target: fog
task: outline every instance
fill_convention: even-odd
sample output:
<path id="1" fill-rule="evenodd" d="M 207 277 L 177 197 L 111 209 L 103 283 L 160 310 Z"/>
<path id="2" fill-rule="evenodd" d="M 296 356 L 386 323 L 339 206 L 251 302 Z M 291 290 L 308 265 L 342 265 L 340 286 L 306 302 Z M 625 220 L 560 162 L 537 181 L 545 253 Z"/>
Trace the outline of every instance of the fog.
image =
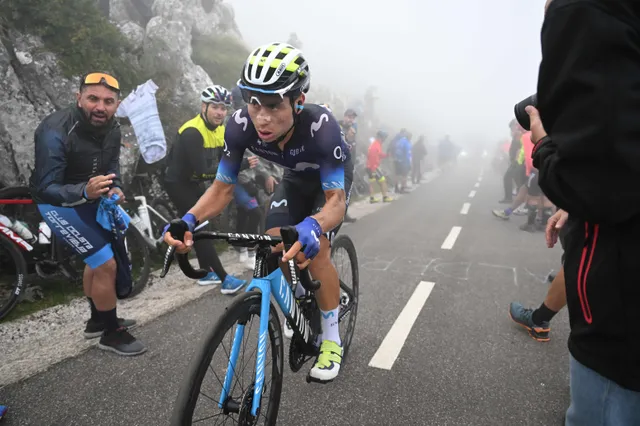
<path id="1" fill-rule="evenodd" d="M 288 0 L 228 0 L 235 9 L 237 23 L 249 48 L 273 41 L 286 41 L 291 32 L 295 32 L 303 44 L 302 49 L 310 65 L 312 77 L 311 92 L 316 84 L 361 97 L 368 85 L 378 87 L 377 114 L 382 121 L 396 127 L 406 127 L 415 134 L 424 133 L 432 144 L 448 133 L 459 144 L 490 143 L 508 137 L 507 123 L 513 116 L 513 104 L 535 91 L 540 55 L 540 30 L 543 17 L 544 0 L 397 0 L 390 2 L 355 0 L 294 1 Z"/>

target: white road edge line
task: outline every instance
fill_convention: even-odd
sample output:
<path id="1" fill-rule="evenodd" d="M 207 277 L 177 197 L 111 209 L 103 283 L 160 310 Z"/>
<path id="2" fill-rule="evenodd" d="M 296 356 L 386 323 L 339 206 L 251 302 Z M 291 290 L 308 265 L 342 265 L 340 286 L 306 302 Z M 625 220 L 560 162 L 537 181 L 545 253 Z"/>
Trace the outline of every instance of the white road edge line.
<path id="1" fill-rule="evenodd" d="M 445 249 L 449 250 L 452 249 L 461 231 L 462 227 L 458 226 L 454 226 L 446 238 L 441 247 L 441 249 Z"/>
<path id="2" fill-rule="evenodd" d="M 372 367 L 386 370 L 390 370 L 399 355 L 406 340 L 410 333 L 411 329 L 434 287 L 435 282 L 421 281 L 416 288 L 405 306 L 395 321 L 374 355 L 371 359 L 368 365 Z"/>
<path id="3" fill-rule="evenodd" d="M 468 214 L 470 207 L 470 203 L 466 202 L 468 203 L 464 203 L 462 208 L 460 212 L 460 214 L 464 215 Z"/>
<path id="4" fill-rule="evenodd" d="M 473 198 L 476 194 L 476 191 L 474 190 L 472 190 L 469 194 L 469 198 Z"/>
<path id="5" fill-rule="evenodd" d="M 474 187 L 477 188 L 481 185 L 480 184 L 478 181 L 477 183 L 475 183 Z"/>

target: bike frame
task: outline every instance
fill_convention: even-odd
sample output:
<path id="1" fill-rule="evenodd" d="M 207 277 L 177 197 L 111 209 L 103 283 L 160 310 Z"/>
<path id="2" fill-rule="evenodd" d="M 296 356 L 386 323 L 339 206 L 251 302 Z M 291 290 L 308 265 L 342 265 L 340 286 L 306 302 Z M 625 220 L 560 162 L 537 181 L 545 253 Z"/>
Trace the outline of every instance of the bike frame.
<path id="1" fill-rule="evenodd" d="M 256 370 L 254 395 L 250 414 L 255 417 L 259 409 L 264 379 L 264 371 L 266 363 L 266 354 L 271 296 L 272 294 L 281 310 L 291 325 L 294 332 L 302 336 L 306 344 L 311 344 L 312 334 L 309 322 L 296 303 L 293 291 L 279 268 L 265 277 L 255 277 L 247 288 L 247 292 L 257 289 L 261 292 L 261 306 L 257 356 L 256 361 Z M 236 364 L 244 336 L 244 325 L 237 324 L 236 328 L 229 361 L 219 402 L 219 408 L 223 408 L 223 404 L 227 400 L 231 386 Z M 294 289 L 299 285 L 297 275 L 293 273 Z M 290 268 L 294 268 L 292 260 L 289 264 Z M 261 265 L 257 265 L 256 270 L 261 270 Z"/>

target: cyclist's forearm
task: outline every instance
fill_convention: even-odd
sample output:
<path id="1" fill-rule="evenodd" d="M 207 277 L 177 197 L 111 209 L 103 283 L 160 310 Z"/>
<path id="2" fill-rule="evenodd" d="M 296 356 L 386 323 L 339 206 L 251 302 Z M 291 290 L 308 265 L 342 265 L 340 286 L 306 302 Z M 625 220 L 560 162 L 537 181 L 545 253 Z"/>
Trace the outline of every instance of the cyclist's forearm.
<path id="1" fill-rule="evenodd" d="M 216 180 L 214 182 L 200 198 L 193 208 L 191 208 L 188 213 L 192 213 L 200 223 L 212 218 L 218 216 L 231 201 L 233 198 L 234 185 L 230 184 L 226 184 Z"/>
<path id="2" fill-rule="evenodd" d="M 327 195 L 325 204 L 320 212 L 312 217 L 317 220 L 322 229 L 323 232 L 327 232 L 333 229 L 341 223 L 344 217 L 346 210 L 346 200 L 344 190 L 333 190 L 331 191 L 326 191 Z"/>

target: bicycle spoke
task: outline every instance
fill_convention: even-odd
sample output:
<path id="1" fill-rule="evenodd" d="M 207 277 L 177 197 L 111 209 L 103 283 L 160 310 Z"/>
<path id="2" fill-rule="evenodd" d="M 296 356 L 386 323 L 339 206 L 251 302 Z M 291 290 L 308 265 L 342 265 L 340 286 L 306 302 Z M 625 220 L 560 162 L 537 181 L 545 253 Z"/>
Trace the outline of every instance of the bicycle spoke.
<path id="1" fill-rule="evenodd" d="M 238 378 L 237 378 L 235 366 L 233 366 L 233 364 L 229 362 L 228 365 L 230 365 L 232 369 L 233 373 L 233 377 L 235 378 L 236 382 L 236 384 L 239 384 Z M 221 345 L 227 356 L 227 359 L 230 360 L 231 358 L 230 353 L 226 348 L 223 342 L 221 342 Z M 244 389 L 240 386 L 243 392 L 244 392 Z M 233 388 L 235 389 L 235 385 Z M 231 391 L 230 394 L 231 396 Z"/>

